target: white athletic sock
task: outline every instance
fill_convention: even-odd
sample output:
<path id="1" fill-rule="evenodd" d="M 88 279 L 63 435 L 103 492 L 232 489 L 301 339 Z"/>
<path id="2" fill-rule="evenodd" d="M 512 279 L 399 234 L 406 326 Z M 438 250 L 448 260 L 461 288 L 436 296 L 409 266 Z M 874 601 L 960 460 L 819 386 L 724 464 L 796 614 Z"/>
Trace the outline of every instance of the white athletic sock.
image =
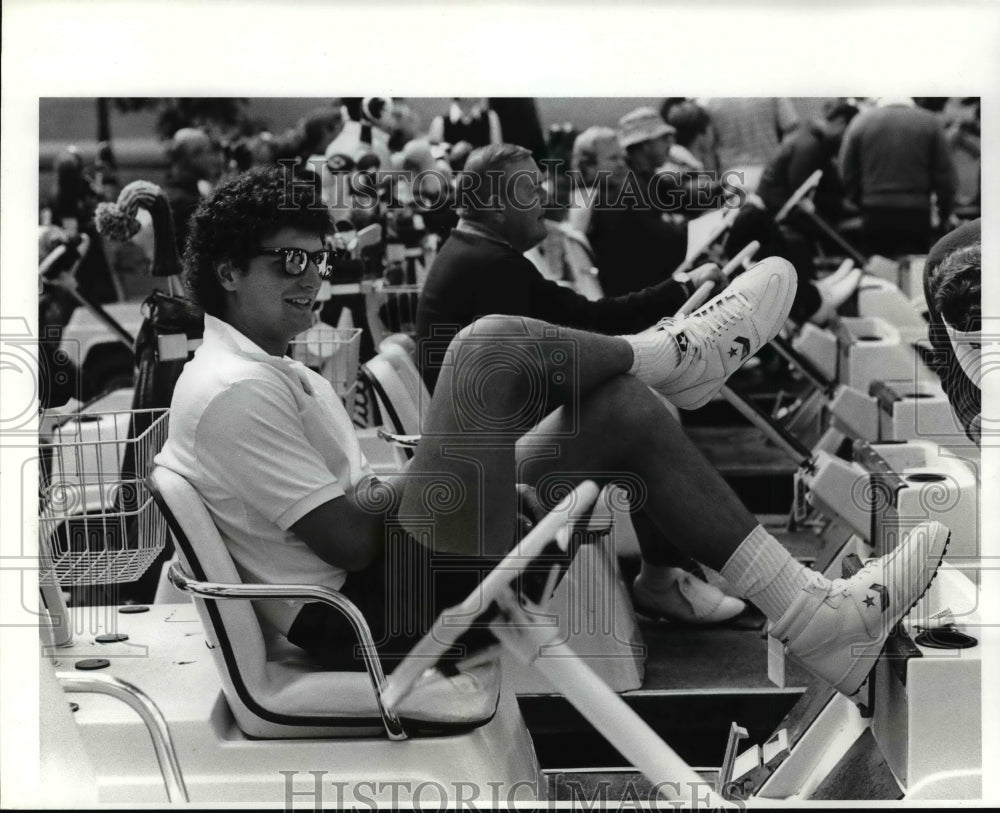
<path id="1" fill-rule="evenodd" d="M 815 579 L 817 574 L 794 559 L 785 547 L 759 524 L 747 536 L 722 568 L 721 574 L 739 593 L 759 607 L 772 622 L 778 621 L 804 587 Z"/>
<path id="2" fill-rule="evenodd" d="M 620 336 L 629 343 L 633 351 L 633 363 L 628 372 L 648 385 L 655 386 L 660 383 L 677 368 L 681 360 L 681 352 L 673 336 L 663 331 L 649 331 L 639 334 Z"/>

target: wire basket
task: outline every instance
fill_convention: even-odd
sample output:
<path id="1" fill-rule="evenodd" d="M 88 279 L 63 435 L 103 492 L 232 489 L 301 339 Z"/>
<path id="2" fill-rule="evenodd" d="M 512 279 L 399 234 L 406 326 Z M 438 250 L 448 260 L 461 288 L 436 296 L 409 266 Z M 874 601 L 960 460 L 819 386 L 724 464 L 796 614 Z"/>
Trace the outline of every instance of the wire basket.
<path id="1" fill-rule="evenodd" d="M 356 385 L 358 376 L 361 328 L 336 328 L 320 322 L 291 341 L 291 357 L 324 376 L 330 382 L 338 396 L 346 400 Z"/>
<path id="2" fill-rule="evenodd" d="M 167 436 L 168 412 L 165 408 L 79 414 L 57 426 L 40 442 L 39 493 L 40 584 L 66 587 L 130 582 L 139 579 L 162 551 L 167 541 L 166 522 L 154 503 L 145 481 Z"/>

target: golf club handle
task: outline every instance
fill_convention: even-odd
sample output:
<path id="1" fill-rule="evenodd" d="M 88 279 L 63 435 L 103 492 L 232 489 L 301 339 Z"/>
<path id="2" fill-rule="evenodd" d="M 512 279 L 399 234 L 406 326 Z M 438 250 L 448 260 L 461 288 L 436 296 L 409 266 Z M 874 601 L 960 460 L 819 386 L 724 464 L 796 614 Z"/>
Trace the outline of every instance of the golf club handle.
<path id="1" fill-rule="evenodd" d="M 710 280 L 701 284 L 698 288 L 678 310 L 675 317 L 681 317 L 686 316 L 706 302 L 715 286 L 714 282 Z"/>
<path id="2" fill-rule="evenodd" d="M 728 279 L 738 267 L 742 265 L 747 260 L 754 256 L 760 248 L 760 241 L 753 240 L 737 253 L 722 269 L 722 274 Z"/>
<path id="3" fill-rule="evenodd" d="M 794 460 L 799 467 L 808 463 L 812 457 L 811 450 L 742 396 L 735 392 L 728 385 L 722 387 L 721 392 L 724 398 L 756 427 L 762 431 L 766 436 Z"/>
<path id="4" fill-rule="evenodd" d="M 694 265 L 696 260 L 702 255 L 706 253 L 717 240 L 724 235 L 731 226 L 737 210 L 731 209 L 724 216 L 721 222 L 713 228 L 703 243 L 701 248 L 694 252 L 687 258 L 675 269 L 673 273 L 689 271 Z"/>
<path id="5" fill-rule="evenodd" d="M 823 170 L 817 169 L 798 187 L 780 209 L 775 216 L 775 222 L 780 225 L 794 208 L 802 208 L 798 205 L 805 199 L 813 194 L 818 187 L 823 175 Z"/>

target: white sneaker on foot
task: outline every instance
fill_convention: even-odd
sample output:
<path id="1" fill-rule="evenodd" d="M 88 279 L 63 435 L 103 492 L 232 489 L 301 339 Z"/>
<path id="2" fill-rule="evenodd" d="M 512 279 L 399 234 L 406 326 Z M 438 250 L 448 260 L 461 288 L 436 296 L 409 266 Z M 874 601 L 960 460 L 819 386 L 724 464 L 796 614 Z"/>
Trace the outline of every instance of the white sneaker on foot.
<path id="1" fill-rule="evenodd" d="M 636 610 L 649 618 L 660 618 L 692 625 L 708 625 L 721 623 L 737 616 L 745 610 L 746 604 L 741 599 L 730 596 L 681 568 L 670 568 L 670 574 L 673 578 L 669 584 L 650 589 L 638 576 L 633 585 L 633 598 Z"/>
<path id="2" fill-rule="evenodd" d="M 937 571 L 950 538 L 950 531 L 939 522 L 931 521 L 915 526 L 892 552 L 868 563 L 850 579 L 838 579 L 831 582 L 818 575 L 800 594 L 768 634 L 786 645 L 786 651 L 805 668 L 846 695 L 856 694 L 874 667 L 890 632 L 909 612 L 927 590 Z"/>
<path id="3" fill-rule="evenodd" d="M 763 260 L 735 279 L 723 292 L 689 315 L 681 318 L 665 318 L 652 330 L 662 332 L 664 342 L 675 342 L 681 354 L 681 362 L 659 381 L 646 381 L 679 408 L 694 409 L 704 405 L 722 388 L 729 376 L 775 336 L 788 318 L 797 287 L 797 277 L 794 267 L 783 258 L 773 257 Z"/>

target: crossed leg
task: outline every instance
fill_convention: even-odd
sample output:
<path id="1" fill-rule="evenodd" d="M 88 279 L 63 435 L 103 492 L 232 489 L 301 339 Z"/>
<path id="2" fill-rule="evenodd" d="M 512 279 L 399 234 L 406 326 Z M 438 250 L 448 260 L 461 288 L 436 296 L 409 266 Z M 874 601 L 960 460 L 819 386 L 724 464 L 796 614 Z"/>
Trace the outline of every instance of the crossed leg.
<path id="1" fill-rule="evenodd" d="M 476 556 L 503 556 L 516 540 L 516 481 L 538 483 L 549 474 L 608 483 L 632 476 L 645 485 L 645 515 L 684 550 L 714 568 L 773 621 L 771 632 L 804 666 L 846 694 L 856 692 L 876 662 L 889 632 L 923 595 L 943 557 L 949 531 L 937 521 L 915 526 L 891 553 L 870 562 L 849 580 L 830 581 L 794 560 L 784 546 L 760 526 L 718 474 L 688 440 L 676 422 L 645 384 L 628 374 L 635 356 L 626 340 L 555 327 L 521 317 L 489 317 L 464 328 L 453 341 L 424 424 L 423 437 L 404 483 L 399 518 L 405 526 L 417 518 L 434 529 L 428 546 L 438 551 Z M 443 484 L 454 488 L 447 502 L 430 495 Z"/>
<path id="2" fill-rule="evenodd" d="M 423 436 L 406 478 L 400 514 L 402 521 L 419 517 L 431 520 L 434 549 L 449 553 L 501 555 L 510 549 L 516 534 L 516 481 L 535 485 L 556 472 L 565 480 L 593 479 L 601 484 L 622 483 L 633 492 L 638 484 L 642 511 L 664 536 L 668 535 L 682 550 L 718 570 L 757 523 L 720 476 L 691 443 L 659 399 L 646 386 L 628 374 L 632 352 L 624 339 L 561 328 L 523 317 L 494 316 L 482 319 L 458 333 L 442 371 L 423 428 Z M 436 509 L 427 493 L 447 482 L 456 499 Z M 644 555 L 655 559 L 658 551 L 644 549 Z"/>

